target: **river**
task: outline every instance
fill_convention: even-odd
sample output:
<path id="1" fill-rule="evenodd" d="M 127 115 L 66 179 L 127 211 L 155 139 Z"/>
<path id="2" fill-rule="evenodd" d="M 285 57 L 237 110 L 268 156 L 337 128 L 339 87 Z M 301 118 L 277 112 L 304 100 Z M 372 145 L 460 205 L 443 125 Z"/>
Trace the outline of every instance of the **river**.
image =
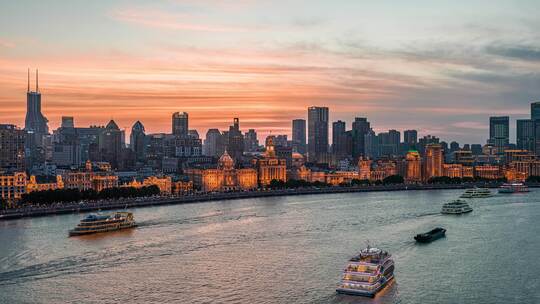
<path id="1" fill-rule="evenodd" d="M 540 189 L 532 189 L 531 193 L 495 196 L 471 201 L 472 213 L 460 216 L 440 215 L 441 204 L 459 196 L 463 190 L 406 191 L 330 194 L 231 200 L 202 203 L 132 209 L 140 226 L 133 230 L 83 237 L 67 237 L 67 231 L 75 226 L 84 214 L 68 214 L 0 222 L 0 303 L 334 303 L 540 303 L 540 262 Z M 374 299 L 335 294 L 335 289 L 347 259 L 365 246 L 368 240 L 373 245 L 392 252 L 396 264 L 395 281 Z M 412 236 L 437 226 L 447 228 L 447 237 L 426 245 L 416 245 Z"/>

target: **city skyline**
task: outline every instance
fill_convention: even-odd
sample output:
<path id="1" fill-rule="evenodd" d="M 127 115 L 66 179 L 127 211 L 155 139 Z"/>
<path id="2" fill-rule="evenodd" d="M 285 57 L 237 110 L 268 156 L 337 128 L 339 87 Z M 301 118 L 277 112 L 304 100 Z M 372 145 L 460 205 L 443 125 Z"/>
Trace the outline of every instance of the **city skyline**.
<path id="1" fill-rule="evenodd" d="M 49 129 L 54 130 L 64 126 L 65 121 L 69 120 L 70 127 L 106 127 L 106 123 L 92 122 L 85 126 L 74 123 L 78 120 L 76 116 L 69 116 L 61 115 L 59 124 L 50 123 L 48 119 L 44 116 L 41 110 L 41 91 L 38 84 L 38 69 L 34 72 L 35 82 L 31 88 L 31 73 L 29 68 L 27 71 L 27 87 L 26 116 L 24 124 L 19 128 L 34 131 L 34 124 L 44 124 L 38 128 L 45 129 L 40 133 L 47 134 Z M 339 127 L 346 129 L 349 124 L 354 131 L 359 121 L 363 121 L 367 123 L 367 127 L 363 127 L 362 135 L 370 129 L 377 134 L 385 133 L 386 131 L 393 132 L 398 132 L 397 136 L 399 137 L 402 132 L 404 137 L 406 132 L 413 131 L 422 136 L 434 136 L 438 137 L 439 134 L 420 133 L 417 129 L 397 129 L 392 128 L 388 129 L 379 128 L 367 122 L 367 118 L 355 116 L 352 121 L 342 121 L 341 119 L 331 120 L 331 110 L 327 107 L 313 106 L 307 107 L 307 111 L 303 116 L 292 119 L 293 125 L 283 128 L 284 132 L 280 133 L 271 131 L 267 133 L 261 132 L 256 129 L 239 128 L 238 130 L 243 132 L 256 131 L 256 136 L 261 135 L 261 138 L 266 138 L 272 135 L 278 135 L 283 134 L 292 140 L 294 136 L 294 122 L 300 120 L 305 121 L 309 121 L 309 113 L 312 108 L 324 108 L 327 112 L 326 130 L 327 134 L 326 145 L 330 148 L 334 143 L 335 134 L 333 135 L 335 123 L 344 124 Z M 506 132 L 503 136 L 507 142 L 496 146 L 502 146 L 510 144 L 519 144 L 520 123 L 524 121 L 533 121 L 538 119 L 537 108 L 540 101 L 531 102 L 528 117 L 517 118 L 510 116 L 488 116 L 489 120 L 486 127 L 487 137 L 483 138 L 484 142 L 460 142 L 454 138 L 441 138 L 442 141 L 453 142 L 457 142 L 463 144 L 493 144 L 492 139 L 493 126 L 492 123 L 493 119 L 506 119 Z M 171 113 L 169 113 L 169 130 L 161 130 L 157 132 L 146 132 L 149 134 L 166 134 L 170 133 L 181 136 L 187 136 L 189 131 L 195 131 L 200 139 L 206 139 L 205 132 L 215 129 L 221 130 L 227 133 L 227 127 L 203 126 L 192 129 L 188 127 L 188 117 L 189 113 L 175 111 L 172 115 L 172 123 L 170 119 Z M 132 128 L 136 126 L 146 129 L 142 120 L 135 120 L 131 126 L 118 127 L 125 135 L 125 143 L 131 144 Z M 112 115 L 107 124 L 113 123 L 118 124 Z M 33 118 L 38 116 L 45 122 L 35 122 L 37 118 Z M 240 117 L 234 117 L 235 124 L 240 121 Z M 224 118 L 229 120 L 225 124 L 229 124 L 231 118 Z M 36 108 L 35 98 L 39 107 Z M 32 117 L 31 121 L 29 126 L 29 117 Z M 405 136 L 403 141 L 406 142 Z M 363 141 L 361 145 L 363 147 Z"/>
<path id="2" fill-rule="evenodd" d="M 0 105 L 1 122 L 23 126 L 25 104 L 26 68 L 40 68 L 40 88 L 43 94 L 42 108 L 52 130 L 60 126 L 61 116 L 74 116 L 77 126 L 104 125 L 113 117 L 122 129 L 129 130 L 135 121 L 142 121 L 148 133 L 168 132 L 172 112 L 188 112 L 192 126 L 203 136 L 208 128 L 226 130 L 233 116 L 241 118 L 243 130 L 256 129 L 261 139 L 270 133 L 291 135 L 290 120 L 306 117 L 305 109 L 310 106 L 326 106 L 330 108 L 330 122 L 342 120 L 349 126 L 355 117 L 368 117 L 376 131 L 416 129 L 421 134 L 431 134 L 462 143 L 485 143 L 490 116 L 510 115 L 510 141 L 515 142 L 516 119 L 529 118 L 528 104 L 539 100 L 538 73 L 539 61 L 538 4 L 533 1 L 514 3 L 473 1 L 464 9 L 457 4 L 432 4 L 421 1 L 405 4 L 348 2 L 342 1 L 335 5 L 315 1 L 309 8 L 296 1 L 286 6 L 276 2 L 244 1 L 210 1 L 138 2 L 133 4 L 96 1 L 65 6 L 60 3 L 43 4 L 38 2 L 3 4 L 0 25 L 5 31 L 0 37 Z M 24 20 L 29 14 L 34 16 L 32 23 Z"/>

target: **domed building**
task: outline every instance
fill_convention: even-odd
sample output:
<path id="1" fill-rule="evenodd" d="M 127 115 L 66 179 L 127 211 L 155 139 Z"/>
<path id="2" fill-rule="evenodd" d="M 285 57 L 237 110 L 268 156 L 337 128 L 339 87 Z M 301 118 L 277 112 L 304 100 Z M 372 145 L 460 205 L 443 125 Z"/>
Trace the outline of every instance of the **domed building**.
<path id="1" fill-rule="evenodd" d="M 303 166 L 305 162 L 304 156 L 301 154 L 297 152 L 293 152 L 292 155 L 292 167 L 295 168 L 299 168 Z"/>
<path id="2" fill-rule="evenodd" d="M 222 155 L 218 161 L 218 168 L 226 170 L 229 170 L 234 169 L 234 161 L 230 155 L 229 155 L 227 150 L 226 149 L 223 155 Z"/>
<path id="3" fill-rule="evenodd" d="M 233 158 L 229 154 L 227 150 L 225 150 L 224 154 L 219 158 L 217 168 L 205 169 L 191 168 L 193 169 L 186 169 L 185 172 L 195 187 L 207 192 L 218 191 L 227 191 L 250 190 L 257 188 L 257 171 L 252 168 L 245 168 L 239 169 L 235 168 L 235 163 Z"/>

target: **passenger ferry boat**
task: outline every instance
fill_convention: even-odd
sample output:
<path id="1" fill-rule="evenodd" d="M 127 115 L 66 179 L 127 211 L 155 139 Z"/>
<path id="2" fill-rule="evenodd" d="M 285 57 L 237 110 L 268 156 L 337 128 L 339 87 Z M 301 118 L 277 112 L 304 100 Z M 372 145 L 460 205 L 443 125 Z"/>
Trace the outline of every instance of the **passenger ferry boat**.
<path id="1" fill-rule="evenodd" d="M 373 248 L 368 245 L 367 248 L 363 249 L 358 255 L 350 259 L 346 267 L 343 272 L 341 283 L 336 290 L 338 293 L 371 297 L 373 297 L 391 281 L 394 277 L 394 262 L 391 258 L 391 254 L 378 248 Z"/>
<path id="2" fill-rule="evenodd" d="M 459 197 L 462 198 L 478 198 L 491 197 L 492 195 L 491 191 L 488 189 L 484 188 L 480 188 L 474 187 L 476 188 L 468 189 Z"/>
<path id="3" fill-rule="evenodd" d="M 499 187 L 499 188 L 498 192 L 507 194 L 524 192 L 528 192 L 530 191 L 528 187 L 522 183 L 506 183 Z"/>
<path id="4" fill-rule="evenodd" d="M 105 215 L 89 214 L 86 218 L 82 219 L 80 223 L 74 229 L 69 231 L 69 236 L 78 236 L 82 235 L 98 233 L 107 232 L 136 227 L 137 225 L 131 212 L 117 212 L 111 215 Z"/>
<path id="5" fill-rule="evenodd" d="M 459 199 L 448 203 L 444 204 L 441 211 L 442 214 L 461 214 L 471 212 L 474 210 L 464 201 Z"/>

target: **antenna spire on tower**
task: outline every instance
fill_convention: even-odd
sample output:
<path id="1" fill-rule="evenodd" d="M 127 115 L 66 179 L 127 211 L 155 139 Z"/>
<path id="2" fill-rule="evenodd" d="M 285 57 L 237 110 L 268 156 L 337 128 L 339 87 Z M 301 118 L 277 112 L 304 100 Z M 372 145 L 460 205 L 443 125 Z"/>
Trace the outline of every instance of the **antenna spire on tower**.
<path id="1" fill-rule="evenodd" d="M 28 67 L 28 70 L 27 79 L 28 77 L 27 82 L 27 92 L 31 91 L 30 90 L 30 70 Z"/>
<path id="2" fill-rule="evenodd" d="M 38 83 L 38 69 L 36 69 L 36 92 L 40 91 L 39 90 Z"/>

